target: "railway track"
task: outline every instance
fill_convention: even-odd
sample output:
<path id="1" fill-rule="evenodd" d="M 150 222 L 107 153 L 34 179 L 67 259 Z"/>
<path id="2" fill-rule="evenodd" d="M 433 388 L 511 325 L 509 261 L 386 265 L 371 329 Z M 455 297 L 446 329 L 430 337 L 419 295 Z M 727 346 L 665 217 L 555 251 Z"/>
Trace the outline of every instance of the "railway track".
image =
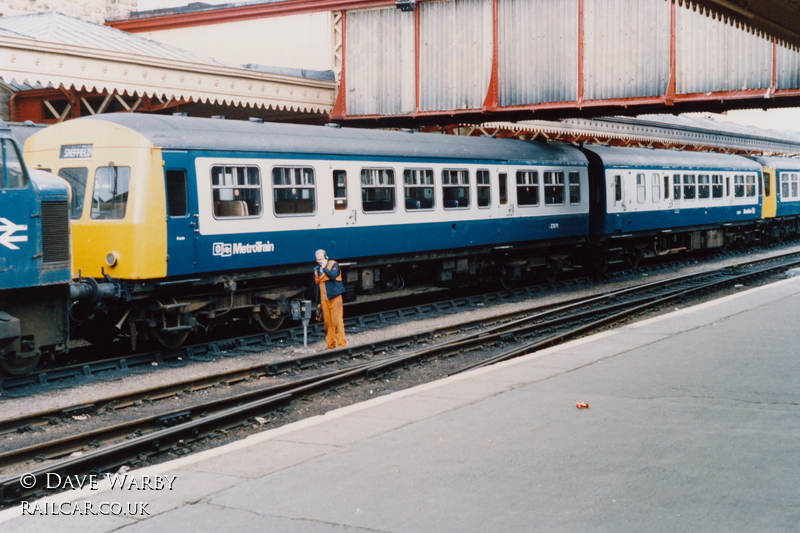
<path id="1" fill-rule="evenodd" d="M 539 307 L 375 343 L 298 357 L 278 363 L 258 366 L 160 388 L 107 398 L 89 405 L 78 405 L 1 422 L 0 433 L 28 431 L 63 418 L 91 413 L 119 410 L 138 403 L 191 394 L 209 387 L 277 376 L 281 379 L 248 391 L 112 425 L 80 434 L 0 453 L 0 468 L 18 468 L 28 461 L 40 461 L 41 465 L 27 471 L 42 480 L 44 473 L 58 473 L 61 477 L 115 471 L 123 466 L 137 466 L 168 451 L 180 455 L 189 451 L 196 445 L 226 435 L 232 428 L 259 423 L 259 418 L 294 401 L 334 387 L 378 379 L 414 365 L 437 359 L 449 359 L 468 353 L 487 352 L 487 356 L 456 371 L 461 372 L 521 355 L 606 327 L 659 306 L 670 305 L 693 294 L 712 291 L 756 277 L 769 276 L 800 264 L 798 253 L 789 256 L 749 262 L 741 266 L 682 276 L 566 302 L 545 308 Z M 46 494 L 44 486 L 22 488 L 18 474 L 0 480 L 0 503 L 5 506 Z"/>
<path id="2" fill-rule="evenodd" d="M 303 344 L 303 327 L 296 326 L 269 333 L 250 334 L 209 340 L 173 349 L 161 349 L 108 357 L 101 355 L 109 350 L 100 351 L 91 346 L 74 349 L 66 356 L 80 363 L 63 364 L 55 368 L 46 368 L 21 376 L 0 376 L 0 396 L 24 395 L 42 388 L 71 381 L 78 383 L 111 372 L 126 372 L 147 369 L 151 367 L 172 367 L 243 355 Z M 692 262 L 691 258 L 675 261 L 659 262 L 632 270 L 622 270 L 599 275 L 566 279 L 549 284 L 528 286 L 482 294 L 469 295 L 443 300 L 420 301 L 411 306 L 399 307 L 385 299 L 381 307 L 371 303 L 348 308 L 354 315 L 345 319 L 346 331 L 355 333 L 409 320 L 433 317 L 473 309 L 523 300 L 554 290 L 593 285 L 615 279 L 667 270 Z M 308 340 L 312 342 L 324 338 L 324 330 L 321 323 L 311 323 L 308 328 Z M 745 256 L 747 252 L 727 252 L 727 257 Z M 404 297 L 399 300 L 405 303 L 410 298 Z"/>

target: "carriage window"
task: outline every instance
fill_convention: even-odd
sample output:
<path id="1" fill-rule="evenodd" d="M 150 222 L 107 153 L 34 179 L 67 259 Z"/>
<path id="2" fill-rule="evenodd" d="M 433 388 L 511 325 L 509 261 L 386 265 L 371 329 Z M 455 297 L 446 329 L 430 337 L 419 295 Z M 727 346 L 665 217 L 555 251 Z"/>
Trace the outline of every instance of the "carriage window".
<path id="1" fill-rule="evenodd" d="M 771 174 L 767 172 L 764 172 L 763 176 L 764 188 L 764 193 L 767 197 L 771 196 Z"/>
<path id="2" fill-rule="evenodd" d="M 501 205 L 504 205 L 508 203 L 507 180 L 507 173 L 501 173 L 498 175 L 499 189 L 499 193 L 500 197 L 499 200 Z"/>
<path id="3" fill-rule="evenodd" d="M 539 197 L 538 174 L 536 171 L 519 171 L 516 173 L 517 195 L 517 203 L 521 206 L 534 206 L 539 204 Z"/>
<path id="4" fill-rule="evenodd" d="M 780 192 L 782 198 L 789 198 L 790 176 L 788 173 L 781 173 L 780 178 L 780 183 L 781 187 Z"/>
<path id="5" fill-rule="evenodd" d="M 695 175 L 683 175 L 683 195 L 684 199 L 695 199 L 696 195 Z"/>
<path id="6" fill-rule="evenodd" d="M 342 170 L 334 170 L 333 173 L 334 201 L 334 206 L 336 210 L 342 210 L 347 208 L 347 194 L 346 171 Z"/>
<path id="7" fill-rule="evenodd" d="M 362 208 L 364 212 L 383 212 L 395 210 L 395 186 L 394 169 L 388 169 L 366 168 L 361 170 L 362 202 Z"/>
<path id="8" fill-rule="evenodd" d="M 681 176 L 676 173 L 673 177 L 673 200 L 681 200 Z"/>
<path id="9" fill-rule="evenodd" d="M 91 209 L 91 219 L 121 219 L 125 217 L 130 181 L 130 167 L 116 167 L 112 164 L 96 169 Z"/>
<path id="10" fill-rule="evenodd" d="M 443 201 L 443 205 L 445 209 L 460 208 L 468 208 L 470 205 L 469 180 L 469 172 L 466 170 L 442 170 Z"/>
<path id="11" fill-rule="evenodd" d="M 796 173 L 792 173 L 791 176 L 791 186 L 792 196 L 793 198 L 797 198 L 800 194 L 798 190 L 798 174 Z"/>
<path id="12" fill-rule="evenodd" d="M 434 178 L 432 169 L 404 169 L 404 176 L 405 206 L 407 210 L 428 210 L 433 209 L 435 205 L 434 197 Z"/>
<path id="13" fill-rule="evenodd" d="M 663 179 L 664 183 L 664 199 L 667 200 L 669 199 L 670 195 L 669 177 L 668 175 L 664 175 Z"/>
<path id="14" fill-rule="evenodd" d="M 167 201 L 168 215 L 171 217 L 184 217 L 188 215 L 188 202 L 186 170 L 166 170 Z"/>
<path id="15" fill-rule="evenodd" d="M 723 196 L 722 175 L 712 175 L 711 179 L 712 181 L 712 198 L 722 198 Z"/>
<path id="16" fill-rule="evenodd" d="M 490 174 L 488 170 L 478 170 L 476 175 L 478 207 L 484 208 L 490 206 L 491 199 L 490 178 Z"/>
<path id="17" fill-rule="evenodd" d="M 660 187 L 661 179 L 660 175 L 654 172 L 651 176 L 651 188 L 652 202 L 656 203 L 660 202 L 661 195 L 661 191 Z"/>
<path id="18" fill-rule="evenodd" d="M 756 176 L 751 174 L 746 176 L 746 194 L 748 197 L 752 197 L 756 196 Z"/>
<path id="19" fill-rule="evenodd" d="M 260 173 L 258 167 L 250 166 L 212 166 L 211 170 L 214 216 L 220 218 L 256 216 L 261 216 L 261 186 Z"/>
<path id="20" fill-rule="evenodd" d="M 745 197 L 744 175 L 734 175 L 734 197 Z"/>
<path id="21" fill-rule="evenodd" d="M 82 215 L 86 190 L 86 186 L 88 178 L 88 168 L 84 167 L 76 168 L 63 168 L 58 171 L 58 176 L 66 180 L 70 185 L 72 189 L 72 196 L 70 210 L 70 219 L 79 219 Z"/>
<path id="22" fill-rule="evenodd" d="M 615 201 L 616 202 L 621 202 L 623 197 L 622 194 L 622 180 L 620 175 L 616 175 L 614 178 Z"/>
<path id="23" fill-rule="evenodd" d="M 641 204 L 646 201 L 646 185 L 645 174 L 640 173 L 636 175 L 637 189 L 637 202 Z"/>
<path id="24" fill-rule="evenodd" d="M 708 199 L 710 196 L 710 184 L 709 175 L 698 175 L 698 199 Z"/>
<path id="25" fill-rule="evenodd" d="M 543 176 L 545 196 L 545 205 L 564 205 L 564 191 L 565 185 L 563 172 L 544 172 Z"/>
<path id="26" fill-rule="evenodd" d="M 314 169 L 310 167 L 274 167 L 272 172 L 274 212 L 279 216 L 284 215 L 288 216 L 301 214 L 313 214 L 316 210 L 315 179 Z"/>
<path id="27" fill-rule="evenodd" d="M 14 189 L 23 188 L 28 184 L 16 146 L 9 138 L 2 140 L 2 158 L 0 172 L 0 189 Z"/>
<path id="28" fill-rule="evenodd" d="M 581 199 L 580 182 L 580 174 L 577 172 L 569 172 L 569 184 L 570 204 L 575 205 L 580 204 Z"/>

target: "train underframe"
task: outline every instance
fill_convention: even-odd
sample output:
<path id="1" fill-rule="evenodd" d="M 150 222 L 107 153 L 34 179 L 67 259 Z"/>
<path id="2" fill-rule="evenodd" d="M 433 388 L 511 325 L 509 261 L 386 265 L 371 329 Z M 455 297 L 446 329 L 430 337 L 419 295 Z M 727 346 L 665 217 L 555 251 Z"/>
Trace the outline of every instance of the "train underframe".
<path id="1" fill-rule="evenodd" d="M 347 300 L 352 301 L 360 294 L 387 293 L 414 286 L 458 287 L 479 284 L 510 288 L 518 282 L 540 280 L 554 281 L 562 271 L 584 267 L 601 274 L 619 262 L 633 268 L 642 260 L 679 253 L 713 249 L 746 248 L 757 243 L 778 242 L 800 234 L 800 218 L 760 220 L 753 223 L 604 236 L 587 240 L 581 238 L 566 242 L 553 242 L 427 253 L 341 263 Z M 168 349 L 180 347 L 191 335 L 210 331 L 214 327 L 235 322 L 249 324 L 255 331 L 274 332 L 291 313 L 291 301 L 297 299 L 315 300 L 310 266 L 305 264 L 284 268 L 279 273 L 271 270 L 219 274 L 203 277 L 132 283 L 111 279 L 99 280 L 98 287 L 105 294 L 74 304 L 72 312 L 74 334 L 96 344 L 108 344 L 121 334 L 129 338 L 132 349 L 147 341 Z M 116 284 L 115 290 L 107 290 L 108 284 Z"/>
<path id="2" fill-rule="evenodd" d="M 64 349 L 68 335 L 68 316 L 70 296 L 70 287 L 64 283 L 59 285 L 34 287 L 4 291 L 3 300 L 0 306 L 0 366 L 6 374 L 19 375 L 30 372 L 42 358 L 52 356 L 57 352 Z"/>

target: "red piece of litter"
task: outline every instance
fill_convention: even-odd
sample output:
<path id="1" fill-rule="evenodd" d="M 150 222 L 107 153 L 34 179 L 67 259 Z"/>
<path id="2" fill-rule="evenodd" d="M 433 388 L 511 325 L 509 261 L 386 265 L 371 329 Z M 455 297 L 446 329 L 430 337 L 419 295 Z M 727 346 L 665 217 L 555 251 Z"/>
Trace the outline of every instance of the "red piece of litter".
<path id="1" fill-rule="evenodd" d="M 581 409 L 587 409 L 589 408 L 589 404 L 586 402 L 580 401 L 576 401 L 576 408 Z"/>

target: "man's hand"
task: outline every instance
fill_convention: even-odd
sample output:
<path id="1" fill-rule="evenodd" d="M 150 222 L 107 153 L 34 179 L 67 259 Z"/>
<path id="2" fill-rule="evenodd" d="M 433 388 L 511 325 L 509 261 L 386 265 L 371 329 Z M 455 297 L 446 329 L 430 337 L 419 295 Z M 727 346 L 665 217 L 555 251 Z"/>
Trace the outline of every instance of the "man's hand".
<path id="1" fill-rule="evenodd" d="M 321 268 L 325 268 L 327 265 L 328 264 L 328 260 L 324 259 L 322 259 L 318 261 L 318 265 L 319 264 Z"/>

